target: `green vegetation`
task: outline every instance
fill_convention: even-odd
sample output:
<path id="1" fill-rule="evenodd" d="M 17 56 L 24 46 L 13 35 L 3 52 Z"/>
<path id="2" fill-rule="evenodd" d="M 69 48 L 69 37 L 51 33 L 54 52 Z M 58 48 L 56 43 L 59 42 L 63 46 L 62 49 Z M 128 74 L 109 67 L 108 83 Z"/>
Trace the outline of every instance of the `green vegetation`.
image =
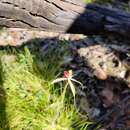
<path id="1" fill-rule="evenodd" d="M 65 56 L 69 55 L 68 45 L 66 42 L 60 44 L 58 48 L 54 50 L 54 48 L 49 47 L 47 54 L 44 54 L 37 45 L 32 44 L 28 46 L 27 45 L 21 48 L 15 48 L 11 47 L 1 48 L 0 53 L 0 75 L 1 79 L 0 83 L 0 130 L 73 130 L 73 124 L 81 120 L 78 111 L 73 102 L 73 97 L 72 93 L 65 93 L 65 99 L 62 98 L 65 85 L 64 83 L 56 84 L 52 84 L 52 81 L 63 74 L 64 68 L 63 64 L 63 60 Z M 84 120 L 77 126 L 83 130 L 91 122 L 84 122 Z"/>

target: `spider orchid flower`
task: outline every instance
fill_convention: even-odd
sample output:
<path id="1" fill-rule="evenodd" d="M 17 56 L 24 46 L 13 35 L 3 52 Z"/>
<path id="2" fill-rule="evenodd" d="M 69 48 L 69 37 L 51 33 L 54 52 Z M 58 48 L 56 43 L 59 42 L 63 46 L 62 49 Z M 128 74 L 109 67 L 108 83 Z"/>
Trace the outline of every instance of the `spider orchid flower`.
<path id="1" fill-rule="evenodd" d="M 81 85 L 82 87 L 83 85 L 83 84 L 75 79 L 73 78 L 73 74 L 72 70 L 68 70 L 70 71 L 64 71 L 64 75 L 63 78 L 58 78 L 54 80 L 53 80 L 52 84 L 53 84 L 63 81 L 70 80 L 75 82 Z"/>
<path id="2" fill-rule="evenodd" d="M 67 83 L 70 87 L 74 97 L 75 97 L 76 92 L 75 89 L 74 84 L 71 82 L 75 82 L 81 85 L 82 87 L 83 85 L 83 84 L 75 79 L 73 78 L 73 74 L 72 70 L 68 70 L 70 71 L 64 71 L 64 75 L 63 78 L 59 78 L 55 79 L 52 83 L 53 84 L 63 81 L 67 81 Z"/>

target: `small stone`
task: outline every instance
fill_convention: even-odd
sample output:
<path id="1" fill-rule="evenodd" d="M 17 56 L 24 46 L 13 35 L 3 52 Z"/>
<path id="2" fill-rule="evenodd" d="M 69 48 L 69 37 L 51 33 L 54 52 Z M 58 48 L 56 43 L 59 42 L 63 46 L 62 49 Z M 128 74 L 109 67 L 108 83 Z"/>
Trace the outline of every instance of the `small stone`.
<path id="1" fill-rule="evenodd" d="M 100 68 L 98 68 L 94 71 L 94 75 L 99 79 L 102 80 L 106 80 L 108 76 L 107 75 L 105 71 L 99 67 Z"/>

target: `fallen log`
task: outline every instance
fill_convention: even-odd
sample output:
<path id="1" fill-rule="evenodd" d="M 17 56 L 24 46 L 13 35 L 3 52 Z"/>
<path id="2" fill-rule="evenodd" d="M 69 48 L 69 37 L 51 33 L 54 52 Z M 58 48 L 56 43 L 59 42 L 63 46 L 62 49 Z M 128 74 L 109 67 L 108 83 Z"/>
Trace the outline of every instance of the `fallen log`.
<path id="1" fill-rule="evenodd" d="M 48 31 L 52 31 L 64 33 L 74 33 L 89 34 L 106 33 L 110 32 L 119 34 L 127 37 L 130 38 L 130 13 L 117 9 L 109 8 L 104 6 L 93 4 L 87 4 L 87 5 L 81 0 L 28 0 L 30 1 L 24 0 L 0 0 L 0 25 L 2 26 L 20 28 L 26 28 L 40 30 Z"/>

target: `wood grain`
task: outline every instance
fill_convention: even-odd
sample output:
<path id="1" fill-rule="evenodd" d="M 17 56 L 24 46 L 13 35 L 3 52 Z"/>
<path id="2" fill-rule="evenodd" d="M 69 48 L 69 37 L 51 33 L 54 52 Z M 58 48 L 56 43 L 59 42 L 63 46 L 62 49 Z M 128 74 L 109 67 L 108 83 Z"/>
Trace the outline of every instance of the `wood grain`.
<path id="1" fill-rule="evenodd" d="M 27 0 L 0 0 L 0 25 L 8 27 L 22 28 L 26 28 L 40 30 L 57 32 L 66 33 L 74 33 L 89 34 L 106 33 L 110 32 L 119 34 L 124 36 L 130 38 L 130 13 L 116 9 L 114 9 L 103 6 L 93 4 L 89 4 L 87 5 L 81 0 Z"/>

